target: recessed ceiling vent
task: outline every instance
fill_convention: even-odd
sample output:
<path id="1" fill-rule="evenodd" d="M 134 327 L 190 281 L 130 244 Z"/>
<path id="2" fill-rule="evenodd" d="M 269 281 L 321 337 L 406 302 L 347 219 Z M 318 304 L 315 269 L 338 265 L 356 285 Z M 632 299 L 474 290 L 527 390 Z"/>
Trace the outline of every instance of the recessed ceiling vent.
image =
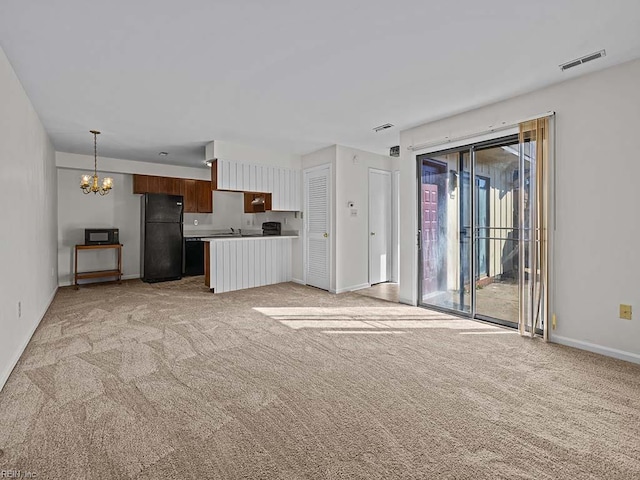
<path id="1" fill-rule="evenodd" d="M 606 50 L 602 50 L 597 52 L 596 52 L 571 61 L 565 63 L 560 65 L 561 70 L 564 71 L 569 69 L 583 64 L 606 56 Z"/>
<path id="2" fill-rule="evenodd" d="M 390 128 L 394 126 L 393 124 L 387 123 L 382 125 L 381 125 L 374 128 L 372 129 L 376 132 L 379 132 Z"/>

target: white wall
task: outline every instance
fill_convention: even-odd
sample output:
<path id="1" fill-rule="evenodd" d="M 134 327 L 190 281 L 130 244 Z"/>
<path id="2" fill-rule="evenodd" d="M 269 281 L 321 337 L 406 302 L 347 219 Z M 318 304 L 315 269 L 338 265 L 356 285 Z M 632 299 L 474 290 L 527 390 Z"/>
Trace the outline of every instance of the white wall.
<path id="1" fill-rule="evenodd" d="M 108 195 L 90 194 L 85 195 L 79 187 L 79 177 L 86 171 L 80 170 L 58 169 L 58 281 L 60 286 L 73 284 L 73 275 L 74 245 L 84 243 L 84 228 L 118 228 L 123 249 L 123 278 L 138 278 L 140 271 L 139 261 L 140 257 L 140 196 L 132 194 L 132 176 L 127 174 L 109 173 L 114 181 L 114 188 Z M 83 271 L 106 270 L 115 265 L 115 253 L 111 250 L 104 251 L 88 251 L 79 253 L 79 269 Z"/>
<path id="2" fill-rule="evenodd" d="M 484 131 L 491 125 L 506 124 L 547 111 L 556 111 L 556 183 L 555 280 L 552 284 L 557 318 L 557 329 L 551 332 L 551 340 L 631 360 L 640 362 L 640 315 L 630 321 L 618 319 L 619 303 L 633 304 L 640 312 L 640 253 L 636 246 L 640 237 L 640 190 L 637 184 L 640 177 L 640 162 L 637 157 L 637 138 L 640 125 L 640 59 L 466 113 L 401 132 L 401 301 L 415 304 L 417 295 L 415 233 L 417 229 L 417 195 L 416 170 L 409 146 Z"/>
<path id="3" fill-rule="evenodd" d="M 301 166 L 305 169 L 328 164 L 332 166 L 331 181 L 331 194 L 330 257 L 330 291 L 339 293 L 366 287 L 369 283 L 369 253 L 368 196 L 369 168 L 391 171 L 398 168 L 398 160 L 391 157 L 339 145 L 334 145 L 303 156 Z M 356 217 L 352 217 L 346 204 L 353 200 L 359 213 Z"/>
<path id="4" fill-rule="evenodd" d="M 87 169 L 81 170 L 58 168 L 58 280 L 60 286 L 73 284 L 73 249 L 75 244 L 84 243 L 84 228 L 119 228 L 120 240 L 123 245 L 123 275 L 125 279 L 140 277 L 140 195 L 132 193 L 133 183 L 133 176 L 129 174 L 110 172 L 115 185 L 112 191 L 106 196 L 83 194 L 79 186 L 80 175 L 87 172 Z M 213 192 L 214 214 L 184 214 L 184 232 L 189 233 L 201 233 L 240 227 L 243 213 L 243 197 L 241 193 L 227 192 Z M 114 251 L 82 251 L 79 256 L 79 268 L 84 271 L 108 269 L 114 264 Z M 146 169 L 143 173 L 151 175 L 163 175 L 166 167 L 162 165 L 146 164 Z M 193 220 L 198 220 L 198 226 L 193 225 Z M 102 172 L 102 163 L 99 158 L 99 167 Z"/>
<path id="5" fill-rule="evenodd" d="M 229 231 L 231 228 L 238 229 L 242 227 L 242 218 L 244 207 L 244 197 L 242 193 L 238 192 L 229 192 L 213 191 L 213 214 L 197 213 L 184 213 L 184 232 L 188 234 L 200 234 L 218 231 Z M 194 225 L 194 220 L 198 220 L 198 226 Z"/>
<path id="6" fill-rule="evenodd" d="M 338 145 L 336 161 L 336 190 L 334 208 L 335 213 L 336 263 L 336 291 L 339 293 L 369 286 L 369 169 L 373 168 L 387 171 L 393 171 L 392 157 L 386 156 Z M 354 202 L 357 216 L 351 216 L 351 209 L 347 205 L 349 201 Z"/>
<path id="7" fill-rule="evenodd" d="M 239 162 L 260 165 L 268 165 L 299 169 L 301 166 L 301 156 L 296 154 L 270 150 L 252 146 L 233 143 L 225 141 L 217 140 L 209 143 L 205 147 L 205 155 L 206 159 L 222 159 L 228 161 Z"/>
<path id="8" fill-rule="evenodd" d="M 100 145 L 100 141 L 98 136 L 98 166 L 99 172 L 110 172 L 134 174 L 140 174 L 181 178 L 207 180 L 211 180 L 211 172 L 209 168 L 205 166 L 199 168 L 144 162 L 130 160 L 105 157 L 101 157 L 99 151 Z M 89 173 L 93 170 L 94 158 L 92 155 L 86 155 L 61 152 L 55 152 L 56 164 L 58 168 L 78 169 Z"/>
<path id="9" fill-rule="evenodd" d="M 0 389 L 4 385 L 10 373 L 47 309 L 55 293 L 57 285 L 56 236 L 57 225 L 56 204 L 56 173 L 53 147 L 31 103 L 4 53 L 0 47 L 0 203 L 3 207 L 1 218 L 3 225 L 0 235 L 0 263 L 2 270 L 0 281 Z M 21 318 L 18 317 L 18 302 L 21 302 Z"/>

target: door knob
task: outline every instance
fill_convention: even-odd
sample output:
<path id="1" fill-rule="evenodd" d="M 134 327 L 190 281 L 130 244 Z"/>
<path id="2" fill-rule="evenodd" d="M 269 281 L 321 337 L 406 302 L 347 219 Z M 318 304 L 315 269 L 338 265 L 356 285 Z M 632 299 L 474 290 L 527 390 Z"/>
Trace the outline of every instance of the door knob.
<path id="1" fill-rule="evenodd" d="M 324 235 L 324 238 L 326 238 L 328 237 L 328 233 L 324 233 L 323 237 Z"/>
<path id="2" fill-rule="evenodd" d="M 375 232 L 371 232 L 370 234 L 371 236 L 375 236 Z"/>

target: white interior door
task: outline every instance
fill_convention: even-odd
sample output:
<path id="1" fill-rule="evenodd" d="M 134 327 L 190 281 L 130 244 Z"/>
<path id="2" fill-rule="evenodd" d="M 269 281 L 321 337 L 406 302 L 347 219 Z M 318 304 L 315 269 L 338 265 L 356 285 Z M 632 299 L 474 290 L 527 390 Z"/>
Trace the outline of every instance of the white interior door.
<path id="1" fill-rule="evenodd" d="M 392 227 L 391 223 L 392 189 L 391 172 L 379 170 L 369 169 L 369 284 L 375 284 L 389 281 L 391 276 L 391 239 Z"/>
<path id="2" fill-rule="evenodd" d="M 329 241 L 330 221 L 330 169 L 328 165 L 324 167 L 306 170 L 304 174 L 305 203 L 304 208 L 305 217 L 306 267 L 306 284 L 329 291 L 330 283 L 330 245 Z"/>

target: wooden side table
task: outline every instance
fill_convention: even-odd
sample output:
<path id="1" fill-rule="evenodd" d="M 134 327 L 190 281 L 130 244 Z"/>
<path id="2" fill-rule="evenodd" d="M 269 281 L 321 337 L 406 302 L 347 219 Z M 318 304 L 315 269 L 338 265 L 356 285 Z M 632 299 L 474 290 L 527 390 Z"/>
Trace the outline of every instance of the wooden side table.
<path id="1" fill-rule="evenodd" d="M 122 244 L 96 245 L 89 245 L 77 244 L 75 246 L 74 281 L 75 290 L 79 288 L 78 279 L 99 278 L 109 278 L 116 277 L 118 283 L 121 283 L 122 273 Z M 104 249 L 116 249 L 117 253 L 117 269 L 83 272 L 78 272 L 78 252 L 84 250 L 101 250 Z"/>

